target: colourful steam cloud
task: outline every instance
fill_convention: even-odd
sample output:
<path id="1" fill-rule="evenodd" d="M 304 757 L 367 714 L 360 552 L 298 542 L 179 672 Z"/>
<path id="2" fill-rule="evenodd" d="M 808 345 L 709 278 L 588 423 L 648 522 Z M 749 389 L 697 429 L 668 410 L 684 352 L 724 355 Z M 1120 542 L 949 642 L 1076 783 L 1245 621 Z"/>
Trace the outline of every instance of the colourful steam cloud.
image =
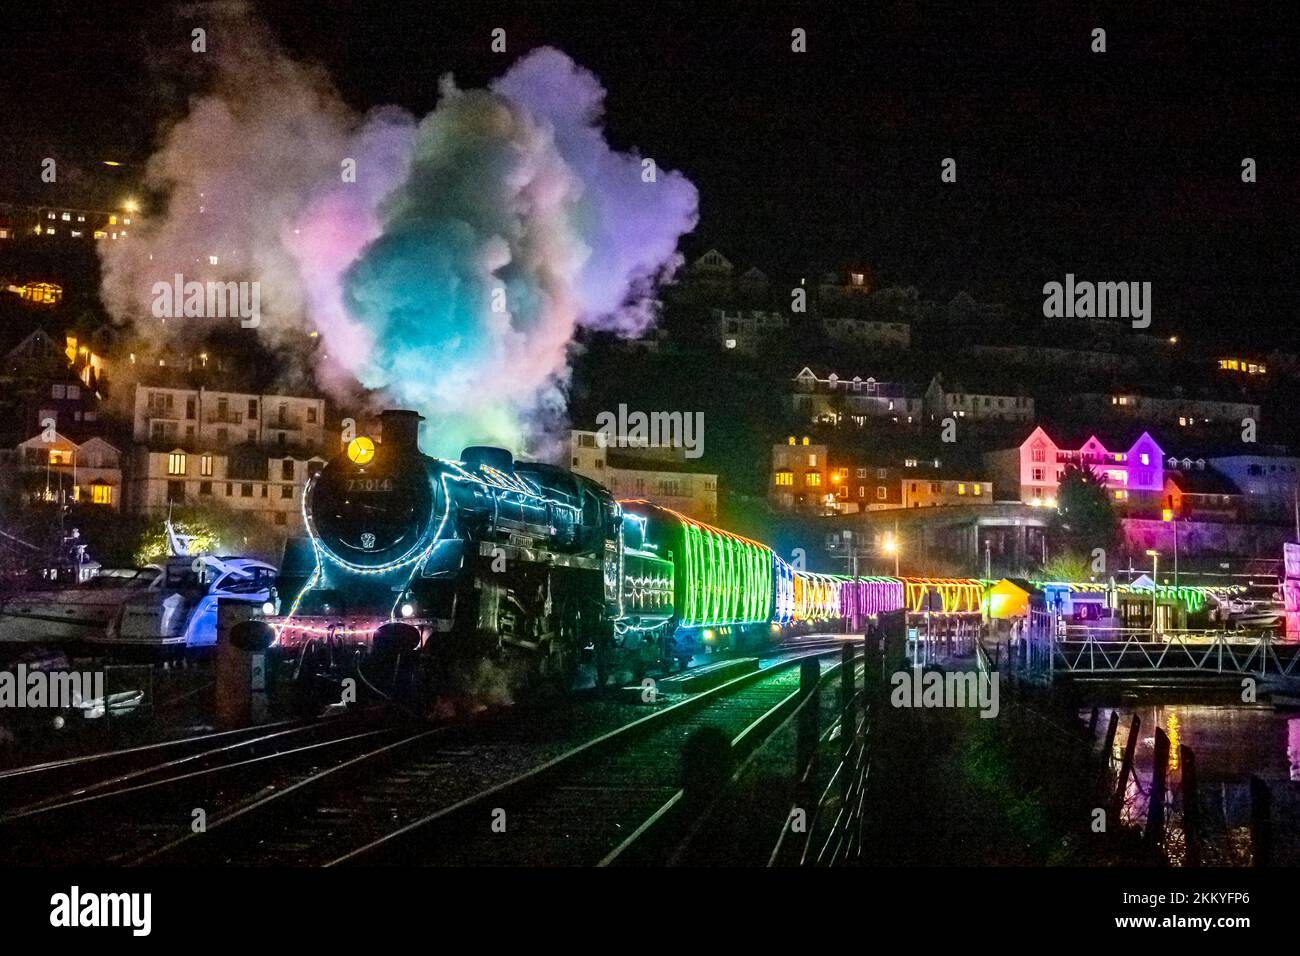
<path id="1" fill-rule="evenodd" d="M 519 60 L 487 90 L 461 90 L 444 77 L 437 108 L 421 120 L 390 106 L 359 116 L 347 108 L 320 70 L 290 60 L 261 29 L 243 25 L 234 44 L 214 44 L 215 83 L 167 133 L 146 171 L 146 187 L 166 198 L 165 212 L 149 217 L 128 242 L 103 245 L 103 296 L 113 314 L 153 337 L 179 338 L 196 334 L 195 319 L 159 321 L 150 317 L 151 286 L 178 273 L 201 280 L 261 282 L 262 338 L 288 350 L 304 328 L 320 331 L 328 358 L 311 369 L 321 386 L 343 396 L 358 383 L 426 416 L 424 447 L 433 454 L 454 455 L 471 442 L 540 448 L 563 426 L 572 339 L 580 326 L 636 335 L 652 321 L 655 284 L 679 266 L 678 241 L 697 221 L 697 192 L 681 174 L 661 169 L 647 182 L 640 155 L 612 150 L 601 129 L 604 92 L 596 77 L 556 49 L 540 48 Z M 343 181 L 343 161 L 355 160 L 355 182 Z"/>

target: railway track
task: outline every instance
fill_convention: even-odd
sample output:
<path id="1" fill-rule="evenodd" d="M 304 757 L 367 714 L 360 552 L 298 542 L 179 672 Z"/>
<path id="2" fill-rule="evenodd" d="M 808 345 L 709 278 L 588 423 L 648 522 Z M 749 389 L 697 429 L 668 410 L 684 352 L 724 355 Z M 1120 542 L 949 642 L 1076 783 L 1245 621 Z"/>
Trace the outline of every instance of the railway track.
<path id="1" fill-rule="evenodd" d="M 658 829 L 669 830 L 689 822 L 686 794 L 679 787 L 682 748 L 701 730 L 712 730 L 742 758 L 762 743 L 769 732 L 779 726 L 801 698 L 798 665 L 804 657 L 827 658 L 831 652 L 823 650 L 792 657 L 782 664 L 736 679 L 575 748 L 538 767 L 334 858 L 328 865 L 424 864 L 429 865 L 610 865 L 626 857 L 634 847 L 642 854 L 646 836 Z"/>
<path id="2" fill-rule="evenodd" d="M 773 661 L 769 667 L 646 715 L 644 705 L 595 701 L 536 709 L 519 708 L 434 735 L 401 739 L 325 769 L 210 822 L 205 833 L 189 833 L 137 856 L 130 862 L 154 865 L 274 865 L 319 866 L 335 864 L 418 830 L 431 818 L 461 814 L 504 787 L 519 793 L 546 779 L 558 766 L 576 766 L 582 755 L 601 753 L 613 743 L 639 739 L 651 729 L 678 727 L 678 739 L 663 739 L 666 749 L 659 760 L 645 765 L 644 791 L 671 795 L 676 775 L 676 749 L 694 727 L 719 716 L 713 708 L 726 702 L 732 726 L 772 707 L 773 700 L 785 700 L 798 683 L 796 664 L 805 656 L 829 656 L 826 648 Z M 753 688 L 743 703 L 736 695 L 743 689 Z"/>
<path id="3" fill-rule="evenodd" d="M 436 865 L 604 865 L 614 863 L 649 833 L 670 820 L 686 799 L 680 788 L 680 755 L 688 740 L 707 727 L 743 755 L 759 745 L 800 699 L 800 675 L 796 666 L 805 657 L 829 657 L 827 650 L 819 650 L 737 679 L 589 741 L 535 768 L 333 858 L 327 865 L 431 864 Z"/>
<path id="4" fill-rule="evenodd" d="M 291 722 L 207 735 L 35 765 L 0 773 L 0 792 L 9 791 L 8 811 L 0 813 L 0 862 L 28 864 L 111 863 L 273 864 L 326 865 L 383 843 L 386 837 L 449 810 L 458 813 L 503 783 L 519 794 L 560 766 L 572 767 L 616 741 L 630 741 L 654 729 L 663 733 L 660 759 L 646 760 L 642 790 L 647 799 L 671 793 L 676 777 L 676 751 L 689 731 L 725 714 L 728 728 L 789 696 L 787 669 L 803 657 L 824 655 L 841 642 L 814 637 L 782 647 L 766 668 L 646 716 L 644 706 L 602 699 L 536 709 L 518 707 L 461 724 L 417 728 L 397 726 L 355 716 Z M 196 833 L 195 810 L 203 810 L 204 827 Z M 744 702 L 733 696 L 749 685 Z"/>
<path id="5" fill-rule="evenodd" d="M 0 771 L 0 816 L 36 801 L 92 791 L 113 781 L 146 778 L 151 771 L 163 771 L 212 756 L 251 749 L 323 727 L 341 718 L 325 718 L 314 720 L 286 720 L 252 727 L 194 735 L 153 743 L 40 762 Z"/>
<path id="6" fill-rule="evenodd" d="M 134 750 L 94 756 L 118 765 L 115 772 L 71 789 L 59 789 L 8 810 L 0 816 L 0 863 L 18 865 L 54 865 L 90 862 L 121 863 L 158 842 L 192 830 L 198 812 L 218 816 L 351 756 L 407 735 L 400 727 L 376 725 L 374 719 L 364 715 L 355 719 L 331 718 L 252 733 L 206 735 L 176 742 L 191 752 L 171 754 L 162 762 L 129 765 L 143 756 Z M 38 773 L 59 774 L 58 764 Z M 47 787 L 52 782 L 33 777 Z"/>

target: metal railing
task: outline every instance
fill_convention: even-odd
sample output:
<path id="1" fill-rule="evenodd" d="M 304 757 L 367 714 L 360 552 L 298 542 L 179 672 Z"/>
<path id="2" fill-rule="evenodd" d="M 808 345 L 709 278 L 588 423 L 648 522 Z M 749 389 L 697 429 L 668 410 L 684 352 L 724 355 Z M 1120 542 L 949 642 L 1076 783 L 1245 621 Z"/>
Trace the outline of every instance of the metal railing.
<path id="1" fill-rule="evenodd" d="M 1300 678 L 1300 645 L 1278 641 L 1267 634 L 1243 637 L 1225 632 L 1167 632 L 1153 637 L 1149 631 L 1127 631 L 1105 641 L 1091 635 L 1059 638 L 1054 634 L 1031 634 L 1027 640 L 1022 668 L 1038 673 L 1091 674 L 1171 673 L 1242 674 Z"/>

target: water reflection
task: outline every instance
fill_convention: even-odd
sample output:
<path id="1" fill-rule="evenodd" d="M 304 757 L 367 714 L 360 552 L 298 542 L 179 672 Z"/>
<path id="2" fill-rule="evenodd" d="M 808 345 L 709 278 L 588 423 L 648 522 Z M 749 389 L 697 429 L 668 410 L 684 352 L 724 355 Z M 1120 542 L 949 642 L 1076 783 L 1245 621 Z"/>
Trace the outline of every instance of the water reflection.
<path id="1" fill-rule="evenodd" d="M 1242 863 L 1249 858 L 1249 829 L 1251 814 L 1249 779 L 1254 774 L 1267 782 L 1273 802 L 1273 823 L 1279 863 L 1291 861 L 1300 831 L 1300 712 L 1283 712 L 1264 705 L 1219 705 L 1199 704 L 1145 704 L 1102 709 L 1098 726 L 1107 727 L 1111 710 L 1118 711 L 1119 723 L 1111 759 L 1117 768 L 1127 745 L 1131 717 L 1135 712 L 1141 720 L 1135 751 L 1135 774 L 1127 783 L 1121 816 L 1124 822 L 1140 827 L 1145 823 L 1153 770 L 1156 728 L 1165 730 L 1171 745 L 1166 797 L 1166 844 L 1173 862 L 1179 862 L 1182 834 L 1183 762 L 1179 747 L 1186 747 L 1195 755 L 1206 863 Z"/>

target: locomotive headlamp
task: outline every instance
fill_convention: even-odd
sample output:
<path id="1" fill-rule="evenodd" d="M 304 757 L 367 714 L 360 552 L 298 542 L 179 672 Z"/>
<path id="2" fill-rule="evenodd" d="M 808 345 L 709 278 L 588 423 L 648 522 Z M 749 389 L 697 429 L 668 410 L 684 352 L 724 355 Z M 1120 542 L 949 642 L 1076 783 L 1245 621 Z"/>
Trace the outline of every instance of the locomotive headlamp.
<path id="1" fill-rule="evenodd" d="M 373 440 L 365 436 L 360 436 L 353 439 L 347 447 L 347 454 L 350 460 L 359 465 L 366 465 L 373 459 L 375 451 Z"/>
<path id="2" fill-rule="evenodd" d="M 272 616 L 276 613 L 276 607 L 274 603 L 269 601 L 263 603 L 261 608 L 263 615 Z"/>
<path id="3" fill-rule="evenodd" d="M 402 604 L 400 610 L 401 616 L 404 618 L 409 618 L 413 616 L 415 612 L 414 605 L 408 602 Z"/>

